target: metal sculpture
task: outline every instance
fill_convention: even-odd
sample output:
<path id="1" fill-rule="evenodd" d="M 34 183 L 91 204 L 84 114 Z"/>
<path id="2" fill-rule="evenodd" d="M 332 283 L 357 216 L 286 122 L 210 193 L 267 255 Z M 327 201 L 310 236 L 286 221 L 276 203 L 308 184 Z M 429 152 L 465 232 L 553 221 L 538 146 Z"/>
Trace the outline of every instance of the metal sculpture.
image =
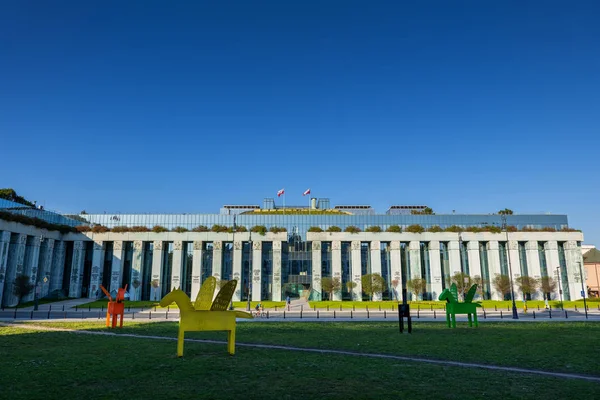
<path id="1" fill-rule="evenodd" d="M 474 321 L 475 327 L 478 327 L 477 312 L 477 308 L 482 306 L 478 303 L 473 303 L 472 301 L 475 295 L 477 288 L 477 284 L 473 285 L 469 290 L 463 303 L 458 302 L 458 293 L 456 284 L 452 284 L 451 289 L 446 289 L 439 295 L 439 300 L 447 300 L 446 309 L 446 319 L 448 327 L 456 328 L 456 314 L 467 314 L 468 317 L 469 327 L 472 327 Z"/>
<path id="2" fill-rule="evenodd" d="M 165 307 L 175 302 L 180 310 L 180 317 L 177 347 L 177 357 L 183 357 L 184 337 L 186 331 L 228 331 L 228 351 L 232 356 L 235 352 L 236 317 L 252 319 L 252 314 L 240 311 L 227 311 L 237 284 L 236 280 L 229 281 L 223 286 L 211 303 L 216 286 L 216 281 L 215 277 L 208 277 L 203 284 L 194 304 L 186 293 L 179 289 L 174 289 L 160 301 L 160 306 Z"/>
<path id="3" fill-rule="evenodd" d="M 123 326 L 124 310 L 124 296 L 127 289 L 127 285 L 125 285 L 125 288 L 119 288 L 117 294 L 116 298 L 114 301 L 109 293 L 101 284 L 100 287 L 105 294 L 109 300 L 107 309 L 106 320 L 106 326 L 111 328 L 110 319 L 112 315 L 112 328 L 116 328 L 117 319 L 120 315 L 120 322 L 119 327 L 122 328 Z"/>

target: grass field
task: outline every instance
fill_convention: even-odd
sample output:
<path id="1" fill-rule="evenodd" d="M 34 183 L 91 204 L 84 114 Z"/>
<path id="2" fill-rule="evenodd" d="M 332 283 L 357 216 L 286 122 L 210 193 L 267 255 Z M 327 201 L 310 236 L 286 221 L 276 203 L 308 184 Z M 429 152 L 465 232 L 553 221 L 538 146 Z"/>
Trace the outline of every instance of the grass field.
<path id="1" fill-rule="evenodd" d="M 598 383 L 528 374 L 427 364 L 389 359 L 377 359 L 335 354 L 320 354 L 238 346 L 236 356 L 227 356 L 225 344 L 186 343 L 185 358 L 175 358 L 176 342 L 130 337 L 90 336 L 59 332 L 30 331 L 18 328 L 0 327 L 0 369 L 3 373 L 3 386 L 11 398 L 165 398 L 234 398 L 291 399 L 300 396 L 308 398 L 483 398 L 548 398 L 597 397 Z M 400 335 L 394 323 L 251 323 L 238 323 L 237 343 L 257 343 L 390 354 L 547 370 L 600 376 L 596 361 L 600 355 L 600 348 L 589 344 L 600 334 L 600 323 L 526 323 L 514 324 L 486 323 L 475 329 L 466 328 L 464 324 L 453 330 L 436 323 L 416 323 L 412 335 Z M 176 337 L 177 323 L 130 324 L 116 333 Z M 45 325 L 105 331 L 101 324 L 60 322 Z M 226 340 L 225 332 L 189 334 L 185 337 Z"/>
<path id="2" fill-rule="evenodd" d="M 379 301 L 375 302 L 371 301 L 309 301 L 310 308 L 315 307 L 319 309 L 327 308 L 328 305 L 332 310 L 340 308 L 345 309 L 351 308 L 362 309 L 368 308 L 373 310 L 381 308 L 382 310 L 386 309 L 397 308 L 398 302 L 394 301 Z M 443 309 L 446 302 L 438 301 L 408 301 L 412 309 L 416 309 L 419 307 L 422 309 Z M 508 309 L 512 307 L 512 301 L 498 301 L 486 300 L 475 301 L 481 303 L 484 308 L 489 309 L 496 307 L 499 309 Z M 575 307 L 583 309 L 583 299 L 576 301 L 563 301 L 563 308 L 573 308 Z M 536 300 L 527 301 L 527 305 L 530 310 L 539 307 L 544 309 L 544 301 Z M 549 301 L 549 305 L 553 308 L 559 308 L 561 303 L 558 301 Z M 588 307 L 598 308 L 598 301 L 588 301 Z M 523 309 L 523 301 L 515 301 L 517 308 Z"/>
<path id="3" fill-rule="evenodd" d="M 155 307 L 158 309 L 162 309 L 157 301 L 125 301 L 125 306 L 133 308 L 151 308 Z M 98 308 L 107 307 L 108 299 L 101 299 L 85 304 L 80 307 L 85 308 Z M 266 301 L 261 301 L 264 308 L 284 307 L 285 302 Z M 248 302 L 233 302 L 234 307 L 239 308 L 245 308 Z M 251 302 L 251 308 L 254 309 L 254 306 L 259 302 Z M 173 303 L 168 307 L 173 308 L 177 308 L 177 305 Z"/>

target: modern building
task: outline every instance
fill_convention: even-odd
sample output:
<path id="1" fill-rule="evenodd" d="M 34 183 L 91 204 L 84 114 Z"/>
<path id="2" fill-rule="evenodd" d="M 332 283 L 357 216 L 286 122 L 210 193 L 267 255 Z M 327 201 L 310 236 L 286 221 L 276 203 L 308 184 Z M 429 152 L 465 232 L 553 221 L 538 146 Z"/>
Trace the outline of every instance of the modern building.
<path id="1" fill-rule="evenodd" d="M 277 207 L 273 199 L 265 199 L 262 205 L 225 205 L 218 214 L 106 214 L 56 215 L 48 211 L 34 210 L 37 218 L 73 226 L 89 226 L 79 232 L 62 233 L 0 219 L 0 298 L 4 306 L 14 305 L 18 299 L 13 294 L 12 283 L 17 275 L 25 274 L 38 284 L 39 297 L 62 291 L 66 296 L 96 298 L 101 284 L 113 291 L 127 284 L 131 300 L 157 300 L 175 287 L 180 287 L 194 298 L 204 280 L 210 275 L 222 280 L 236 279 L 239 283 L 233 300 L 280 300 L 289 295 L 309 295 L 311 299 L 327 299 L 321 283 L 324 278 L 340 278 L 342 289 L 333 293 L 333 300 L 367 298 L 361 289 L 361 276 L 372 273 L 380 274 L 386 282 L 384 292 L 376 295 L 376 299 L 397 299 L 409 280 L 422 277 L 427 284 L 423 299 L 436 299 L 457 271 L 480 277 L 483 284 L 483 298 L 501 300 L 504 296 L 494 288 L 492 282 L 495 275 L 512 275 L 514 282 L 520 275 L 556 277 L 559 284 L 551 298 L 581 299 L 582 233 L 569 229 L 567 215 L 422 215 L 425 206 L 392 205 L 385 214 L 377 214 L 369 204 L 330 206 L 330 199 L 313 199 L 309 206 Z M 516 299 L 522 298 L 515 283 Z M 31 294 L 22 300 L 29 301 L 35 297 Z M 4 211 L 11 212 L 11 207 L 4 207 Z M 347 282 L 355 282 L 350 289 Z"/>

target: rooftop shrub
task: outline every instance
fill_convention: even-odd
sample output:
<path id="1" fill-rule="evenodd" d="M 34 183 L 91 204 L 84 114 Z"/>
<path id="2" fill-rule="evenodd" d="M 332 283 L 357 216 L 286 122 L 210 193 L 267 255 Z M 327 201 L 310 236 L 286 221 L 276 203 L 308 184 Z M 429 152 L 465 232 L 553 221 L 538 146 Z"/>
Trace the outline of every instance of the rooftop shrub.
<path id="1" fill-rule="evenodd" d="M 150 230 L 148 227 L 144 226 L 132 226 L 131 228 L 130 226 L 130 231 L 133 232 L 150 232 Z"/>
<path id="2" fill-rule="evenodd" d="M 158 225 L 156 225 L 152 228 L 152 232 L 157 233 L 161 233 L 170 231 L 166 228 L 166 227 Z"/>
<path id="3" fill-rule="evenodd" d="M 251 232 L 258 233 L 263 236 L 266 234 L 267 230 L 267 228 L 263 225 L 256 225 L 251 228 Z"/>
<path id="4" fill-rule="evenodd" d="M 207 226 L 203 225 L 199 225 L 192 229 L 193 232 L 208 232 L 209 230 L 209 228 Z"/>
<path id="5" fill-rule="evenodd" d="M 443 231 L 441 227 L 437 225 L 435 225 L 430 227 L 426 230 L 429 232 L 438 233 L 436 232 L 441 232 Z"/>
<path id="6" fill-rule="evenodd" d="M 361 232 L 361 229 L 355 226 L 347 226 L 344 231 L 347 232 L 355 234 Z"/>
<path id="7" fill-rule="evenodd" d="M 285 227 L 281 227 L 273 226 L 269 228 L 269 232 L 276 233 L 287 232 L 287 229 Z"/>
<path id="8" fill-rule="evenodd" d="M 130 228 L 126 226 L 116 226 L 112 228 L 111 227 L 111 232 L 118 233 L 122 233 L 129 232 L 130 230 Z"/>
<path id="9" fill-rule="evenodd" d="M 111 230 L 107 227 L 102 225 L 94 225 L 92 228 L 92 232 L 95 233 L 105 233 L 110 231 Z"/>
<path id="10" fill-rule="evenodd" d="M 214 232 L 218 233 L 227 232 L 229 228 L 223 225 L 216 224 L 211 227 L 211 231 Z"/>
<path id="11" fill-rule="evenodd" d="M 173 232 L 181 233 L 188 232 L 188 229 L 184 227 L 180 226 L 178 226 L 172 229 Z"/>
<path id="12" fill-rule="evenodd" d="M 451 225 L 453 226 L 446 227 L 444 230 L 445 232 L 449 232 L 458 233 L 462 231 L 462 228 L 456 225 Z"/>
<path id="13" fill-rule="evenodd" d="M 417 224 L 412 224 L 414 225 L 411 225 L 406 228 L 406 232 L 415 233 L 423 233 L 425 230 L 422 226 Z"/>
<path id="14" fill-rule="evenodd" d="M 311 226 L 310 228 L 309 226 L 308 232 L 323 232 L 323 229 L 317 226 Z"/>
<path id="15" fill-rule="evenodd" d="M 336 226 L 331 226 L 326 229 L 326 232 L 340 232 L 342 231 L 340 227 Z"/>
<path id="16" fill-rule="evenodd" d="M 386 230 L 386 232 L 400 233 L 402 232 L 402 228 L 398 225 L 390 225 Z"/>
<path id="17" fill-rule="evenodd" d="M 382 230 L 380 226 L 368 226 L 365 231 L 368 232 L 377 233 L 382 232 Z"/>

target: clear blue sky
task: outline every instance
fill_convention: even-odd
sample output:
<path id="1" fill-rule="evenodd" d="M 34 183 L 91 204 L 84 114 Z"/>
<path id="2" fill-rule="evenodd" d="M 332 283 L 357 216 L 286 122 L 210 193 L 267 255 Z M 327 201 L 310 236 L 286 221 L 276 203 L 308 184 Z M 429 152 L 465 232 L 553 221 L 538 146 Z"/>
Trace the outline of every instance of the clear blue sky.
<path id="1" fill-rule="evenodd" d="M 334 204 L 370 204 L 383 213 L 390 204 L 428 204 L 438 212 L 487 213 L 508 207 L 520 213 L 568 213 L 571 226 L 585 230 L 585 242 L 600 245 L 598 162 L 600 119 L 600 4 L 596 1 L 399 2 L 395 1 L 222 1 L 216 2 L 82 1 L 5 1 L 0 3 L 0 187 L 12 187 L 26 197 L 44 203 L 47 208 L 70 212 L 216 212 L 223 203 L 260 203 L 285 186 L 288 204 L 306 203 L 300 194 L 309 186 L 316 197 L 329 197 Z"/>

